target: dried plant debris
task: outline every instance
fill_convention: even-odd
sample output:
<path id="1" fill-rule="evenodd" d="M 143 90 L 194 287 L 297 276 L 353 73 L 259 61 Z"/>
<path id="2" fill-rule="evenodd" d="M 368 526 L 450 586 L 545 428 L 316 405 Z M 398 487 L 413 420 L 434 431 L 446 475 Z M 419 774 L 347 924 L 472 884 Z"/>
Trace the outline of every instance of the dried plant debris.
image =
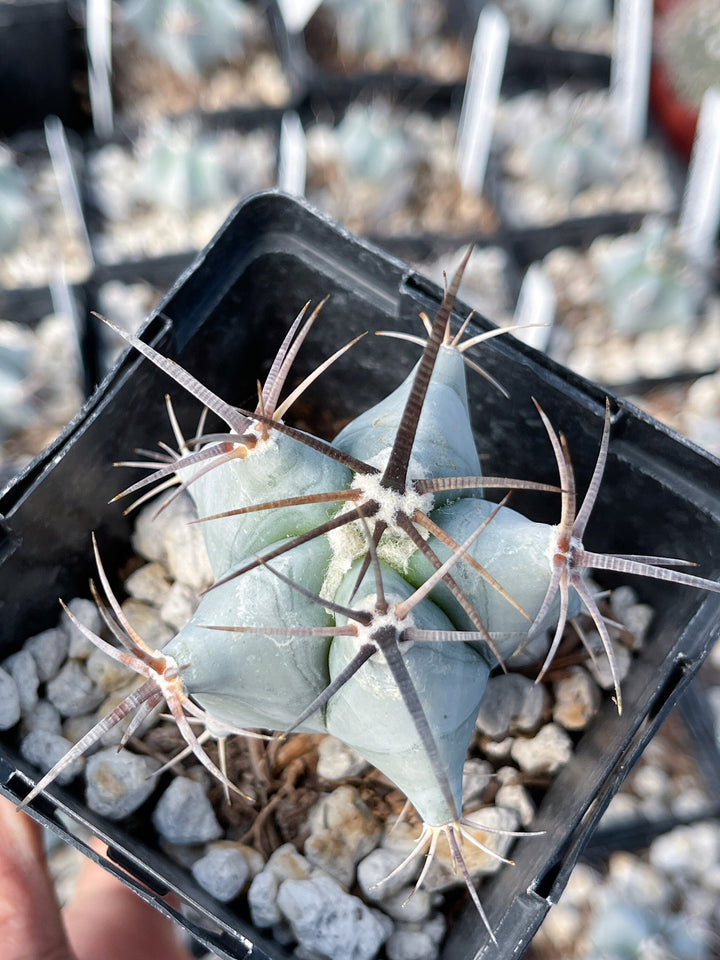
<path id="1" fill-rule="evenodd" d="M 600 487 L 610 442 L 609 404 L 592 477 L 584 498 L 578 498 L 568 444 L 537 406 L 558 466 L 558 485 L 482 475 L 468 412 L 464 366 L 483 372 L 468 351 L 502 330 L 471 336 L 449 326 L 463 262 L 426 334 L 417 366 L 394 392 L 344 427 L 331 444 L 287 425 L 285 417 L 300 393 L 356 341 L 342 347 L 281 401 L 295 357 L 321 310 L 300 311 L 278 351 L 253 412 L 229 405 L 184 370 L 129 333 L 124 338 L 225 422 L 230 432 L 208 433 L 202 422 L 187 439 L 168 403 L 175 444 L 129 465 L 146 473 L 118 496 L 138 506 L 163 489 L 166 500 L 150 506 L 162 532 L 162 544 L 148 547 L 147 519 L 136 529 L 135 546 L 153 565 L 135 571 L 126 586 L 134 596 L 122 605 L 113 592 L 95 543 L 98 582 L 91 622 L 78 609 L 66 608 L 70 659 L 54 678 L 41 681 L 26 650 L 5 661 L 22 709 L 33 709 L 42 681 L 56 708 L 70 720 L 104 708 L 74 730 L 79 739 L 34 787 L 25 803 L 107 741 L 136 744 L 153 711 L 164 708 L 172 715 L 171 742 L 150 737 L 124 773 L 107 772 L 111 756 L 96 752 L 86 766 L 116 788 L 92 801 L 119 816 L 145 799 L 134 764 L 157 776 L 186 758 L 191 771 L 161 790 L 152 818 L 164 850 L 184 862 L 192 858 L 196 880 L 222 872 L 226 882 L 212 892 L 229 900 L 248 882 L 255 868 L 209 845 L 193 858 L 187 845 L 215 844 L 226 834 L 270 860 L 252 880 L 264 890 L 254 922 L 287 931 L 306 949 L 319 949 L 315 936 L 329 924 L 324 943 L 345 942 L 336 924 L 345 915 L 361 915 L 374 951 L 413 923 L 437 924 L 431 893 L 461 882 L 495 941 L 474 882 L 506 861 L 513 837 L 532 836 L 533 796 L 571 756 L 574 732 L 591 718 L 601 696 L 589 677 L 622 707 L 621 684 L 641 636 L 629 637 L 587 576 L 588 569 L 608 570 L 718 591 L 716 582 L 685 573 L 685 559 L 602 554 L 589 551 L 582 539 Z M 342 897 L 342 912 L 322 905 L 361 875 L 363 863 L 379 849 L 388 851 L 381 915 Z M 559 499 L 560 524 L 539 523 L 481 495 L 485 489 L 531 490 Z M 330 734 L 366 763 L 333 788 L 318 773 L 320 736 Z M 269 865 L 288 841 L 303 847 L 303 858 L 281 882 Z M 511 705 L 502 718 L 483 715 L 486 696 Z M 412 806 L 406 821 L 387 833 L 380 820 L 401 819 L 403 794 Z M 65 746 L 53 739 L 41 764 L 49 766 Z M 401 905 L 414 889 L 413 908 L 403 914 Z M 90 665 L 100 651 L 115 663 Z M 513 666 L 529 676 L 504 675 Z"/>

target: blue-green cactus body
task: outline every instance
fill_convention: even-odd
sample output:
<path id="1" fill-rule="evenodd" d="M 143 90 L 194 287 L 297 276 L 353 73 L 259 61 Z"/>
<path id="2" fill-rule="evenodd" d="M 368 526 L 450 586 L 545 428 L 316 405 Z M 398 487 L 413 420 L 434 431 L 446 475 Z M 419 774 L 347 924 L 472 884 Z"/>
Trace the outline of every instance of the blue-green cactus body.
<path id="1" fill-rule="evenodd" d="M 465 643 L 415 642 L 401 645 L 401 651 L 436 742 L 456 806 L 455 810 L 450 809 L 434 774 L 425 748 L 391 671 L 382 654 L 376 653 L 332 699 L 327 708 L 327 729 L 352 747 L 384 773 L 409 797 L 425 823 L 437 825 L 455 821 L 462 806 L 462 773 L 464 760 L 489 672 L 487 661 Z M 452 630 L 450 622 L 432 602 L 424 600 L 412 612 L 413 625 L 422 629 Z M 333 678 L 352 660 L 358 649 L 358 640 L 350 637 L 335 637 L 332 642 L 330 652 L 330 673 Z M 413 588 L 393 570 L 383 565 L 382 574 L 386 597 L 390 605 L 411 595 Z M 370 573 L 363 581 L 355 597 L 355 605 L 374 601 L 375 577 Z M 338 602 L 347 601 L 354 588 L 358 570 L 356 565 L 347 575 L 336 595 Z"/>
<path id="2" fill-rule="evenodd" d="M 212 469 L 190 484 L 189 489 L 201 518 L 269 501 L 326 491 L 345 489 L 349 486 L 352 475 L 348 469 L 296 440 L 271 430 L 267 440 L 259 438 L 256 446 L 248 450 L 246 456 L 233 459 Z M 305 533 L 329 519 L 338 509 L 338 503 L 320 503 L 285 507 L 209 521 L 203 524 L 204 537 L 214 575 L 218 579 L 243 560 L 252 557 L 272 543 Z M 179 474 L 184 481 L 189 480 L 203 469 L 204 463 L 182 469 Z"/>
<path id="3" fill-rule="evenodd" d="M 554 546 L 555 527 L 532 521 L 508 507 L 503 507 L 468 551 L 508 592 L 531 618 L 539 611 L 550 581 L 551 571 L 549 559 Z M 462 559 L 454 566 L 452 575 L 489 631 L 501 633 L 518 631 L 527 632 L 530 622 L 492 586 Z M 462 498 L 432 511 L 431 518 L 456 542 L 461 543 L 488 517 L 496 505 L 472 498 Z M 448 615 L 457 630 L 473 630 L 472 621 L 442 582 L 431 593 L 432 598 Z M 418 551 L 409 559 L 407 579 L 419 586 L 432 574 L 433 569 L 428 560 Z M 432 536 L 428 543 L 443 562 L 450 556 L 449 548 Z M 504 658 L 509 657 L 522 638 L 497 641 Z"/>
<path id="4" fill-rule="evenodd" d="M 329 684 L 328 659 L 330 639 L 326 637 L 278 637 L 257 632 L 235 633 L 207 629 L 206 625 L 312 627 L 329 625 L 333 622 L 324 609 L 261 567 L 216 587 L 205 595 L 191 620 L 162 651 L 177 660 L 186 689 L 200 705 L 217 720 L 246 729 L 262 728 L 281 731 L 288 728 L 302 712 Z M 323 537 L 274 559 L 273 566 L 296 583 L 314 592 L 320 589 L 331 552 Z M 308 719 L 301 729 L 317 732 L 325 731 L 323 715 L 317 715 Z"/>
<path id="5" fill-rule="evenodd" d="M 420 417 L 413 449 L 411 468 L 416 465 L 422 472 L 421 477 L 474 476 L 481 474 L 480 462 L 471 428 L 463 358 L 455 348 L 441 346 Z M 417 365 L 403 383 L 387 397 L 351 422 L 338 434 L 333 442 L 337 448 L 367 462 L 382 461 L 383 455 L 387 456 L 395 440 L 402 415 L 417 369 Z"/>
<path id="6" fill-rule="evenodd" d="M 229 60 L 241 53 L 244 45 L 243 34 L 248 30 L 250 15 L 247 5 L 239 0 L 127 0 L 123 5 L 123 17 L 148 51 L 166 62 L 177 72 L 183 74 L 201 74 L 225 60 Z"/>

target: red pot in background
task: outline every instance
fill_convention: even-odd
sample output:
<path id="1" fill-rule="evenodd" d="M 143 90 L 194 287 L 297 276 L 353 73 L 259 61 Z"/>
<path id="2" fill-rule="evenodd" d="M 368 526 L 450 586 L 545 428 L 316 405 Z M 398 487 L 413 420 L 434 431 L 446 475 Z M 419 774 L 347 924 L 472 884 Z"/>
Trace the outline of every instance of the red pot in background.
<path id="1" fill-rule="evenodd" d="M 720 84 L 720 7 L 716 0 L 655 0 L 654 55 L 650 86 L 651 109 L 666 134 L 680 154 L 688 159 L 692 148 L 703 89 L 713 84 Z M 684 49 L 689 53 L 684 63 L 680 54 Z M 716 62 L 716 70 L 709 64 L 708 60 Z M 704 57 L 695 55 L 702 49 Z"/>

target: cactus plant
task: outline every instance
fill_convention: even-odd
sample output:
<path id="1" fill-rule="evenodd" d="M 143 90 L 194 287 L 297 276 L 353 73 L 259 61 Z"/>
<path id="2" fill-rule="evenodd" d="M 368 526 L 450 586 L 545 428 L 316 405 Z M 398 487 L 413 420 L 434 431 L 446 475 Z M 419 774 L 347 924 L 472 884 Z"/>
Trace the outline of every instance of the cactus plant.
<path id="1" fill-rule="evenodd" d="M 243 52 L 243 35 L 252 23 L 252 15 L 247 5 L 239 0 L 128 0 L 122 7 L 123 18 L 148 51 L 166 62 L 180 74 L 200 75 L 210 68 Z"/>
<path id="2" fill-rule="evenodd" d="M 638 231 L 612 241 L 597 257 L 599 279 L 603 298 L 607 305 L 612 325 L 619 332 L 628 335 L 638 334 L 646 330 L 661 329 L 671 326 L 686 329 L 693 324 L 705 292 L 705 285 L 699 270 L 688 260 L 669 224 L 657 218 L 646 218 Z"/>
<path id="3" fill-rule="evenodd" d="M 348 0 L 325 0 L 324 6 L 333 14 L 337 38 L 342 51 L 358 57 L 369 55 L 381 59 L 397 58 L 409 55 L 416 44 L 431 35 L 438 26 L 432 6 L 415 0 L 371 0 L 367 3 L 358 4 Z"/>
<path id="4" fill-rule="evenodd" d="M 560 488 L 513 478 L 482 476 L 469 421 L 464 370 L 467 350 L 489 334 L 462 340 L 465 327 L 451 334 L 450 320 L 463 262 L 428 333 L 419 363 L 403 384 L 385 400 L 347 426 L 331 445 L 285 424 L 282 418 L 308 381 L 281 403 L 279 398 L 295 357 L 314 320 L 299 315 L 282 345 L 253 412 L 230 406 L 181 368 L 132 335 L 124 338 L 226 423 L 229 433 L 204 433 L 188 443 L 171 416 L 179 448 L 124 495 L 172 484 L 194 496 L 216 582 L 203 597 L 190 624 L 159 652 L 150 648 L 131 626 L 111 590 L 96 549 L 99 577 L 111 610 L 97 597 L 105 622 L 124 650 L 112 646 L 76 621 L 77 628 L 112 657 L 135 669 L 146 681 L 85 736 L 29 793 L 26 803 L 115 724 L 136 710 L 125 740 L 154 706 L 164 700 L 194 755 L 230 789 L 228 777 L 212 763 L 189 724 L 187 713 L 214 729 L 326 730 L 339 736 L 373 762 L 405 791 L 425 823 L 412 859 L 435 847 L 443 834 L 480 913 L 485 917 L 461 855 L 461 841 L 482 845 L 462 809 L 462 764 L 489 670 L 543 629 L 546 621 L 558 621 L 543 670 L 554 653 L 567 618 L 583 604 L 592 615 L 613 663 L 607 628 L 583 576 L 587 568 L 613 570 L 720 591 L 717 583 L 669 569 L 685 561 L 657 557 L 607 556 L 586 550 L 581 540 L 601 482 L 610 436 L 608 410 L 595 471 L 579 511 L 568 448 L 539 410 L 558 463 Z M 528 489 L 562 495 L 559 527 L 533 522 L 504 505 L 487 503 L 480 494 L 485 488 Z"/>

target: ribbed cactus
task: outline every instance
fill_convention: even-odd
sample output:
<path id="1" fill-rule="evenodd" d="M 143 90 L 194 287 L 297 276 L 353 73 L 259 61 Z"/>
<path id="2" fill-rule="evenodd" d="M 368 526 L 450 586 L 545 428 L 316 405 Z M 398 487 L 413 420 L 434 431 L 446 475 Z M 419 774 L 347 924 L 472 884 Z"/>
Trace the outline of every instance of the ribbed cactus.
<path id="1" fill-rule="evenodd" d="M 587 568 L 612 569 L 720 591 L 716 583 L 665 569 L 663 558 L 614 557 L 588 552 L 581 541 L 601 480 L 609 442 L 609 412 L 593 479 L 579 510 L 567 446 L 538 407 L 558 463 L 559 487 L 482 474 L 470 424 L 465 383 L 465 351 L 488 334 L 462 341 L 463 331 L 450 333 L 450 317 L 461 274 L 461 266 L 428 333 L 420 361 L 404 383 L 387 398 L 344 428 L 332 445 L 285 425 L 283 417 L 304 383 L 281 404 L 280 395 L 295 356 L 314 319 L 297 318 L 278 353 L 254 412 L 232 407 L 142 341 L 124 334 L 125 338 L 224 421 L 230 432 L 208 435 L 188 446 L 175 425 L 178 453 L 124 493 L 136 493 L 174 478 L 195 500 L 216 582 L 202 598 L 193 618 L 162 651 L 151 650 L 133 630 L 113 596 L 97 556 L 100 578 L 115 616 L 106 615 L 124 652 L 77 625 L 92 641 L 145 678 L 145 683 L 82 739 L 29 795 L 34 796 L 113 725 L 135 710 L 134 725 L 163 699 L 196 757 L 230 789 L 226 775 L 207 756 L 188 722 L 188 714 L 226 730 L 326 731 L 345 741 L 394 781 L 414 804 L 425 826 L 414 857 L 434 848 L 443 834 L 482 915 L 482 908 L 464 866 L 460 845 L 464 836 L 477 843 L 462 809 L 463 763 L 489 672 L 544 627 L 556 625 L 543 671 L 556 651 L 566 620 L 584 606 L 595 621 L 612 665 L 614 656 L 606 625 L 583 578 Z M 480 496 L 484 488 L 539 490 L 561 498 L 561 520 L 557 527 L 535 522 Z"/>
<path id="2" fill-rule="evenodd" d="M 181 74 L 201 74 L 225 60 L 229 60 L 243 52 L 244 36 L 252 22 L 252 13 L 242 0 L 126 0 L 122 6 L 123 19 L 135 34 L 146 49 Z"/>
<path id="3" fill-rule="evenodd" d="M 607 305 L 612 325 L 620 333 L 631 335 L 672 326 L 688 329 L 695 319 L 705 292 L 705 284 L 700 272 L 686 256 L 670 225 L 659 218 L 646 218 L 638 231 L 610 241 L 597 256 L 599 278 L 602 296 Z"/>

